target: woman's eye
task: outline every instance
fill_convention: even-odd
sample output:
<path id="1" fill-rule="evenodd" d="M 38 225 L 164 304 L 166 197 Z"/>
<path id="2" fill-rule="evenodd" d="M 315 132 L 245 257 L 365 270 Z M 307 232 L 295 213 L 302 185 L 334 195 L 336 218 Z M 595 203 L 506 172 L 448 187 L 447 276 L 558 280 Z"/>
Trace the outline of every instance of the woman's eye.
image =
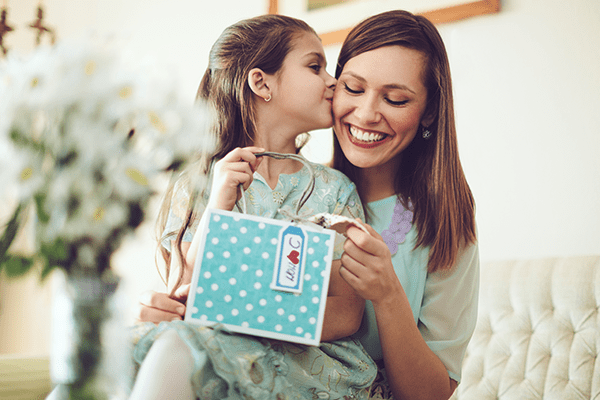
<path id="1" fill-rule="evenodd" d="M 346 91 L 352 94 L 359 94 L 363 92 L 361 90 L 357 90 L 353 89 L 352 88 L 347 85 L 349 84 L 344 83 L 344 87 Z"/>
<path id="2" fill-rule="evenodd" d="M 404 105 L 408 103 L 408 100 L 396 101 L 394 101 L 390 99 L 386 99 L 387 102 L 391 105 L 396 106 L 400 106 Z"/>
<path id="3" fill-rule="evenodd" d="M 309 67 L 314 70 L 314 71 L 318 73 L 319 71 L 320 73 L 321 67 L 322 69 L 321 65 L 316 64 L 314 65 L 310 65 Z"/>

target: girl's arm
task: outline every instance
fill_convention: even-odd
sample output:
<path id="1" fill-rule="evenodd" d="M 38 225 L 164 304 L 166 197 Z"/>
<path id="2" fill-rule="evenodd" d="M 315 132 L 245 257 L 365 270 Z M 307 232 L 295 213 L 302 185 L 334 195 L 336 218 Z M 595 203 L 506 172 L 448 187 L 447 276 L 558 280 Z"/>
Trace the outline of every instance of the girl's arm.
<path id="1" fill-rule="evenodd" d="M 140 322 L 152 322 L 156 324 L 163 321 L 182 320 L 185 314 L 186 307 L 185 306 L 189 292 L 191 277 L 191 269 L 187 266 L 191 264 L 186 262 L 184 274 L 184 284 L 176 290 L 174 297 L 171 298 L 167 293 L 152 291 L 144 292 L 140 297 L 135 314 L 135 319 Z M 189 252 L 190 242 L 181 242 L 181 249 L 185 259 Z M 171 258 L 171 270 L 175 270 L 179 268 L 179 262 L 178 258 L 174 254 Z M 173 249 L 177 246 L 173 240 L 170 247 Z"/>
<path id="2" fill-rule="evenodd" d="M 376 316 L 379 335 L 388 381 L 395 398 L 400 399 L 449 399 L 457 385 L 456 381 L 450 378 L 446 367 L 427 345 L 414 320 L 410 305 L 403 288 L 394 271 L 389 250 L 379 234 L 367 225 L 370 235 L 357 228 L 350 227 L 342 258 L 341 276 L 364 298 L 372 301 Z"/>
<path id="3" fill-rule="evenodd" d="M 261 152 L 265 149 L 253 147 L 237 148 L 233 150 L 215 164 L 213 172 L 213 180 L 210 197 L 208 201 L 207 207 L 226 210 L 233 210 L 239 194 L 239 184 L 245 189 L 251 184 L 253 173 L 260 163 L 261 159 L 254 156 L 254 152 Z M 178 271 L 180 267 L 184 269 L 183 284 L 176 292 L 173 298 L 169 297 L 167 293 L 151 291 L 146 292 L 141 295 L 135 314 L 136 320 L 142 322 L 148 321 L 158 323 L 162 321 L 181 320 L 185 314 L 185 305 L 187 298 L 200 236 L 196 233 L 192 242 L 181 242 L 181 249 L 185 262 L 183 266 L 179 266 L 179 258 L 174 255 L 171 259 L 171 271 Z M 170 248 L 175 249 L 174 242 Z"/>
<path id="4" fill-rule="evenodd" d="M 324 317 L 323 327 L 321 341 L 331 341 L 352 335 L 359 329 L 362 319 L 365 303 L 364 299 L 342 278 L 339 271 L 341 266 L 341 260 L 334 260 L 332 266 L 326 307 Z"/>

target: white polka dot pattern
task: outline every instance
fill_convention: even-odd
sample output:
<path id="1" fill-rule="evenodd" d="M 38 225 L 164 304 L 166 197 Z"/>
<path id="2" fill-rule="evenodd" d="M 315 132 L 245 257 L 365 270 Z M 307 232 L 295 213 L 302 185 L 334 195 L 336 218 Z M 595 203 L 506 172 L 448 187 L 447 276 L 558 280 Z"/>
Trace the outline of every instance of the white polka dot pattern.
<path id="1" fill-rule="evenodd" d="M 324 314 L 331 261 L 333 232 L 304 228 L 307 235 L 306 272 L 303 278 L 307 283 L 300 294 L 271 290 L 278 243 L 279 232 L 288 225 L 285 221 L 265 219 L 231 212 L 212 211 L 211 217 L 207 219 L 209 233 L 200 250 L 202 258 L 201 268 L 193 275 L 197 287 L 189 293 L 193 312 L 186 320 L 200 321 L 204 324 L 223 323 L 229 330 L 307 344 L 318 344 L 323 323 L 319 319 Z"/>

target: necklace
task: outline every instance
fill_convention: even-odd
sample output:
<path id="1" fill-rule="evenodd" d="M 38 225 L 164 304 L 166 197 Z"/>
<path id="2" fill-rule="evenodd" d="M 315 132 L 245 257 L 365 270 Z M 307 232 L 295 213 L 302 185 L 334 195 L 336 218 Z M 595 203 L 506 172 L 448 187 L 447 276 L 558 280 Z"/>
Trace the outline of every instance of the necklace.
<path id="1" fill-rule="evenodd" d="M 405 209 L 397 197 L 392 217 L 389 226 L 381 234 L 384 241 L 388 247 L 393 256 L 398 250 L 398 245 L 402 243 L 406 240 L 406 235 L 412 227 L 413 214 L 412 207 L 412 203 L 409 201 L 408 205 L 409 209 Z"/>

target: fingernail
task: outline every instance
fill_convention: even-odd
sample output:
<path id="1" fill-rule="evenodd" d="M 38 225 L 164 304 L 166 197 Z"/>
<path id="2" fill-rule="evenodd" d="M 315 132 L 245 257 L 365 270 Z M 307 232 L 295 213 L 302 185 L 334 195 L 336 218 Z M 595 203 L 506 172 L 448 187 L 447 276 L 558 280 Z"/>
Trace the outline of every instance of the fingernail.
<path id="1" fill-rule="evenodd" d="M 174 317 L 173 317 L 171 321 L 180 321 L 182 318 L 178 316 Z"/>
<path id="2" fill-rule="evenodd" d="M 181 315 L 183 315 L 185 312 L 185 308 L 183 307 L 178 307 L 177 309 L 176 307 L 176 312 Z"/>

